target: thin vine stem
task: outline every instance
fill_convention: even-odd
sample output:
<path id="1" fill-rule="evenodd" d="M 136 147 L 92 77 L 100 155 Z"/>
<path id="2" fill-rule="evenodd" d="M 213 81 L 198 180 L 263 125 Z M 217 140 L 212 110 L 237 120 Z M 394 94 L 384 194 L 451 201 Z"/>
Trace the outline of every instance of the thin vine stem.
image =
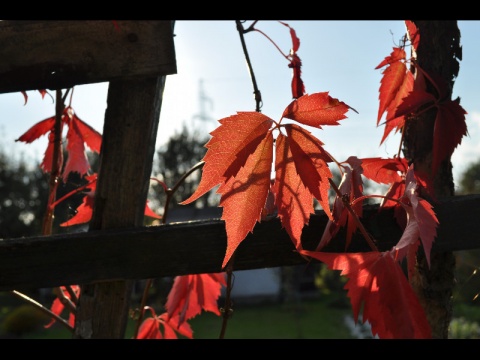
<path id="1" fill-rule="evenodd" d="M 49 192 L 47 208 L 43 222 L 42 235 L 49 235 L 52 233 L 53 219 L 53 213 L 54 209 L 49 206 L 55 202 L 56 193 L 60 176 L 63 156 L 61 151 L 62 133 L 63 126 L 62 121 L 64 106 L 61 90 L 56 90 L 56 101 L 55 122 L 53 132 L 53 140 L 54 144 L 52 158 L 52 166 L 49 184 Z"/>
<path id="2" fill-rule="evenodd" d="M 45 307 L 41 304 L 27 296 L 13 289 L 12 294 L 13 294 L 21 299 L 26 301 L 42 311 L 43 312 L 52 317 L 71 332 L 73 333 L 74 330 L 72 326 L 66 321 L 58 315 L 54 313 L 47 308 Z"/>
<path id="3" fill-rule="evenodd" d="M 254 96 L 256 103 L 256 111 L 261 113 L 261 108 L 263 104 L 260 90 L 258 88 L 254 72 L 251 63 L 248 51 L 246 45 L 244 35 L 247 32 L 252 30 L 255 23 L 250 27 L 248 31 L 244 30 L 241 20 L 236 20 L 237 29 L 239 33 L 240 39 L 245 57 L 247 65 L 248 70 L 251 77 L 252 82 L 254 90 Z"/>
<path id="4" fill-rule="evenodd" d="M 225 307 L 220 310 L 223 314 L 222 319 L 222 325 L 220 334 L 218 339 L 224 339 L 226 331 L 228 321 L 233 314 L 232 302 L 231 297 L 231 292 L 233 288 L 233 281 L 234 277 L 233 272 L 233 263 L 235 255 L 234 253 L 227 266 L 226 272 L 227 274 L 227 283 L 225 301 Z"/>

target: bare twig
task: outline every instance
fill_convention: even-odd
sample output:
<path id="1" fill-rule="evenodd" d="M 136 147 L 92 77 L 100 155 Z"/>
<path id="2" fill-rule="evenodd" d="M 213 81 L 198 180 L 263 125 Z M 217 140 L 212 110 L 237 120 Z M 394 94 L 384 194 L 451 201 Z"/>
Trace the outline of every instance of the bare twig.
<path id="1" fill-rule="evenodd" d="M 244 37 L 244 33 L 246 32 L 243 28 L 241 20 L 236 20 L 237 29 L 239 33 L 243 51 L 244 52 L 247 65 L 252 81 L 253 86 L 254 90 L 254 96 L 256 103 L 256 111 L 261 113 L 261 108 L 263 104 L 262 101 L 261 94 L 258 88 L 253 70 L 246 45 Z M 253 23 L 248 31 L 253 28 Z"/>

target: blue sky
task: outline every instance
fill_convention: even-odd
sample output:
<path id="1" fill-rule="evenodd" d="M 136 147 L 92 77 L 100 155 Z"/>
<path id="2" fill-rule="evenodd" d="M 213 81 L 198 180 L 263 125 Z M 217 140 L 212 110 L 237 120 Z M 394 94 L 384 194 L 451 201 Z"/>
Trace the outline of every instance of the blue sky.
<path id="1" fill-rule="evenodd" d="M 324 126 L 322 130 L 310 129 L 323 142 L 325 147 L 337 160 L 342 161 L 353 155 L 360 157 L 390 157 L 398 152 L 399 135 L 391 136 L 380 146 L 383 128 L 376 125 L 381 70 L 374 69 L 398 44 L 405 32 L 404 21 L 380 21 L 282 20 L 294 28 L 301 42 L 298 54 L 302 61 L 302 76 L 308 93 L 328 91 L 331 96 L 346 103 L 359 112 L 349 111 L 338 126 Z M 234 21 L 181 21 L 175 23 L 175 42 L 177 73 L 167 77 L 160 118 L 157 147 L 166 142 L 170 136 L 184 124 L 207 134 L 217 126 L 217 120 L 234 114 L 238 111 L 255 111 L 252 85 Z M 455 181 L 470 162 L 478 160 L 480 151 L 480 75 L 478 68 L 480 45 L 480 21 L 459 21 L 463 57 L 454 89 L 454 97 L 460 96 L 462 105 L 468 113 L 466 117 L 469 134 L 455 152 L 453 158 Z M 32 144 L 14 143 L 16 139 L 37 122 L 53 115 L 56 106 L 48 96 L 42 100 L 38 92 L 28 91 L 29 99 L 25 106 L 21 93 L 0 94 L 0 134 L 3 140 L 0 145 L 15 158 L 22 156 L 37 162 L 41 161 L 46 144 L 45 137 Z M 253 32 L 244 35 L 263 102 L 262 113 L 277 121 L 291 100 L 291 72 L 287 61 L 263 35 Z M 79 117 L 102 133 L 108 83 L 76 86 L 71 104 Z M 292 48 L 289 29 L 275 21 L 261 21 L 255 26 L 273 39 L 285 54 Z M 203 91 L 204 101 L 200 102 L 200 91 Z"/>

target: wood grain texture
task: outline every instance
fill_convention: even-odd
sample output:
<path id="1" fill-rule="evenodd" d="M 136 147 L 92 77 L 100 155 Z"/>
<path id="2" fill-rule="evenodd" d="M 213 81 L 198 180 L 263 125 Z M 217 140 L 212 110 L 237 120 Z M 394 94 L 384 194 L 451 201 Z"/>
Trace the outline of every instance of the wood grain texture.
<path id="1" fill-rule="evenodd" d="M 97 230 L 83 233 L 0 240 L 0 290 L 27 289 L 112 280 L 142 279 L 191 274 L 220 272 L 227 241 L 224 221 L 217 219 L 177 223 L 148 227 Z M 433 251 L 454 251 L 480 248 L 478 237 L 480 229 L 480 195 L 448 197 L 434 207 L 440 222 L 438 234 L 433 246 Z M 234 270 L 242 270 L 304 264 L 305 260 L 296 253 L 287 233 L 282 229 L 278 218 L 258 223 L 253 232 L 240 245 L 235 256 Z M 363 222 L 382 250 L 390 249 L 401 237 L 402 231 L 397 225 L 390 210 L 378 213 L 378 207 L 369 206 L 364 209 Z M 307 249 L 315 249 L 328 219 L 321 211 L 311 217 L 309 225 L 303 229 L 302 241 Z M 340 232 L 325 251 L 344 252 L 344 231 Z M 361 236 L 355 235 L 349 251 L 354 252 L 370 250 Z"/>
<path id="2" fill-rule="evenodd" d="M 119 79 L 142 77 L 153 77 L 173 74 L 177 73 L 172 25 L 172 21 L 132 21 L 116 20 L 117 28 L 112 20 L 71 21 L 52 20 L 48 21 L 0 21 L 0 47 L 2 51 L 2 60 L 0 64 L 0 93 L 44 89 L 54 90 L 72 87 L 76 85 L 104 82 Z"/>

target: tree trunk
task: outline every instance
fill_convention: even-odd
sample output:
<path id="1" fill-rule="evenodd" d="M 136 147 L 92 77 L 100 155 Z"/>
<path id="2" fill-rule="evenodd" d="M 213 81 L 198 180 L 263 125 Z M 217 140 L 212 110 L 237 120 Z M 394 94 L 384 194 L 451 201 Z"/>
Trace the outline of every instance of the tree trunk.
<path id="1" fill-rule="evenodd" d="M 453 252 L 442 252 L 432 253 L 431 260 L 431 268 L 427 264 L 424 253 L 420 251 L 417 257 L 416 272 L 410 281 L 425 311 L 432 330 L 432 338 L 443 339 L 448 338 L 448 330 L 452 315 L 452 297 L 454 282 L 455 259 Z M 417 61 L 419 66 L 429 74 L 434 73 L 440 75 L 448 84 L 450 89 L 448 95 L 451 99 L 453 85 L 459 69 L 459 60 L 461 60 L 460 33 L 456 21 L 414 21 L 420 35 L 420 41 L 417 51 Z M 416 117 L 406 120 L 404 139 L 404 155 L 414 166 L 415 170 L 419 170 L 431 175 L 431 170 L 433 150 L 433 135 L 436 113 L 436 109 L 432 109 Z M 435 208 L 435 198 L 454 195 L 454 188 L 451 159 L 449 158 L 442 162 L 437 173 L 433 176 L 434 198 L 425 192 L 420 195 L 429 200 Z M 426 90 L 436 95 L 434 89 L 430 86 Z"/>

